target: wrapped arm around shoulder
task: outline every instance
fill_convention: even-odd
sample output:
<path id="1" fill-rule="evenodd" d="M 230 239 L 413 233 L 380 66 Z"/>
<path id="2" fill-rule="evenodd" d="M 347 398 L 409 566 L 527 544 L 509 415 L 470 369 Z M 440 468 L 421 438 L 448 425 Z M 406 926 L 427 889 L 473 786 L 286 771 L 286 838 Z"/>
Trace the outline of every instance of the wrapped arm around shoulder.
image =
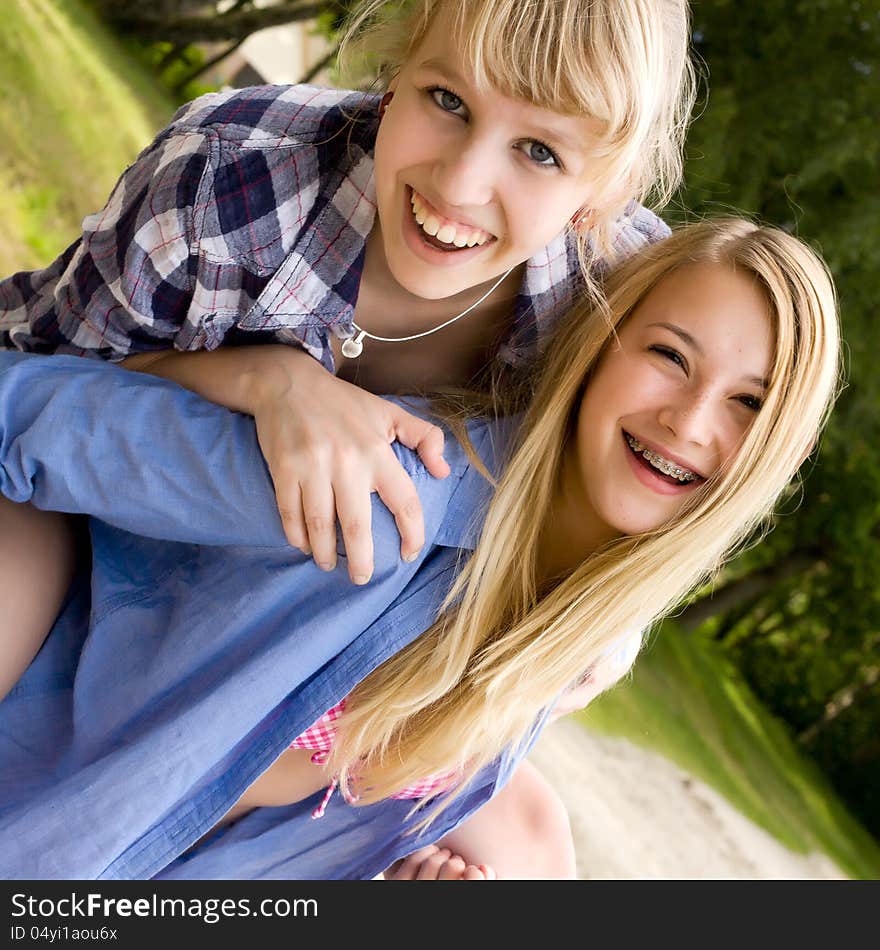
<path id="1" fill-rule="evenodd" d="M 14 502 L 30 501 L 38 508 L 92 515 L 115 526 L 151 538 L 206 544 L 281 546 L 286 544 L 269 474 L 259 448 L 253 420 L 213 404 L 168 381 L 128 372 L 108 364 L 71 357 L 45 357 L 0 351 L 0 491 Z"/>
<path id="2" fill-rule="evenodd" d="M 287 541 L 315 559 L 325 570 L 336 566 L 336 522 L 340 523 L 351 581 L 364 584 L 374 572 L 374 555 L 371 528 L 371 494 L 375 492 L 395 518 L 401 540 L 399 549 L 403 560 L 411 560 L 424 545 L 424 519 L 417 491 L 390 447 L 395 440 L 417 452 L 433 477 L 444 478 L 450 471 L 443 457 L 444 435 L 437 425 L 329 373 L 305 351 L 280 343 L 186 353 L 171 351 L 137 354 L 124 360 L 125 368 L 171 379 L 212 401 L 254 417 L 259 443 L 271 474 Z"/>

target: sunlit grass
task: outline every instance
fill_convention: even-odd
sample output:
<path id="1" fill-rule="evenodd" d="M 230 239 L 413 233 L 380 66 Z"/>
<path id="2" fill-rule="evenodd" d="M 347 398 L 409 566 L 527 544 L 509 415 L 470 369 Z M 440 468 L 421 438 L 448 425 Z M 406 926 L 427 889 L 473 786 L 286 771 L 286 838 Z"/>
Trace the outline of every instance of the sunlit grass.
<path id="1" fill-rule="evenodd" d="M 173 113 L 174 104 L 87 8 L 76 0 L 10 0 L 4 5 L 0 49 L 0 274 L 45 265 L 76 237 L 83 216 L 102 207 L 118 177 Z"/>

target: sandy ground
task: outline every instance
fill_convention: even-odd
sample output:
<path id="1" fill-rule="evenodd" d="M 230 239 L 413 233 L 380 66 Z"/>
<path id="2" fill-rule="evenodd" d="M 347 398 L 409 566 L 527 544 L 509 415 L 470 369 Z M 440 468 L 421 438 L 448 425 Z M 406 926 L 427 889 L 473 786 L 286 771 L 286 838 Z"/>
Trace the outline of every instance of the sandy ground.
<path id="1" fill-rule="evenodd" d="M 578 858 L 578 876 L 583 879 L 841 879 L 846 877 L 830 859 L 820 854 L 803 855 L 791 852 L 733 808 L 726 799 L 667 760 L 623 740 L 591 734 L 573 721 L 561 720 L 547 728 L 529 757 L 557 790 L 569 810 Z"/>

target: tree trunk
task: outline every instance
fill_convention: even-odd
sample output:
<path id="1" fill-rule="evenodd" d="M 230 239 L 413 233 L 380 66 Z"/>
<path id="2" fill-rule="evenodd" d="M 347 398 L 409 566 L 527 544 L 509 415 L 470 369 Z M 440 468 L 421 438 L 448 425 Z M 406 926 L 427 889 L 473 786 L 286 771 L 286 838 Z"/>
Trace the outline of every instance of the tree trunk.
<path id="1" fill-rule="evenodd" d="M 821 562 L 816 554 L 795 552 L 781 560 L 763 569 L 744 576 L 725 585 L 699 600 L 688 605 L 676 618 L 678 624 L 687 632 L 692 632 L 709 619 L 755 600 L 776 585 L 800 574 L 808 573 Z"/>
<path id="2" fill-rule="evenodd" d="M 266 8 L 234 8 L 227 13 L 209 17 L 182 17 L 158 21 L 148 16 L 142 17 L 125 15 L 115 20 L 121 28 L 145 41 L 169 41 L 176 44 L 188 45 L 201 42 L 218 42 L 242 40 L 252 33 L 270 27 L 298 21 L 313 19 L 332 5 L 325 2 L 306 3 L 293 1 Z"/>

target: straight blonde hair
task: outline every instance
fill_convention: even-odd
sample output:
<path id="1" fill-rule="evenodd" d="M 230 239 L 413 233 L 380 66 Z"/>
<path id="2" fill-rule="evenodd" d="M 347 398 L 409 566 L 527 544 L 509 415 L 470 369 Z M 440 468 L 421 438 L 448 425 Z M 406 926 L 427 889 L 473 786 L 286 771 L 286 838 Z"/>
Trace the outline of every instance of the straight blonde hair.
<path id="1" fill-rule="evenodd" d="M 772 512 L 773 505 L 814 446 L 835 395 L 839 379 L 839 340 L 834 287 L 825 265 L 808 247 L 784 232 L 737 218 L 691 224 L 633 257 L 610 277 L 607 287 L 609 317 L 585 304 L 576 307 L 557 331 L 546 354 L 516 446 L 489 505 L 477 548 L 458 576 L 435 623 L 426 632 L 365 678 L 353 691 L 329 762 L 344 783 L 352 783 L 364 803 L 376 801 L 432 773 L 456 773 L 462 786 L 505 748 L 525 741 L 539 716 L 569 684 L 626 634 L 647 629 L 707 579 Z M 697 262 L 715 263 L 752 276 L 766 295 L 775 335 L 775 355 L 765 399 L 736 456 L 723 475 L 710 479 L 671 523 L 642 535 L 621 537 L 595 553 L 550 591 L 539 592 L 536 566 L 538 546 L 585 386 L 615 333 L 654 286 L 678 268 Z M 456 795 L 452 790 L 418 827 L 428 824 Z"/>
<path id="2" fill-rule="evenodd" d="M 580 255 L 588 285 L 592 289 L 590 270 L 598 258 L 613 255 L 618 219 L 629 199 L 660 209 L 670 200 L 682 178 L 684 138 L 695 97 L 694 69 L 689 54 L 689 11 L 687 0 L 555 0 L 551 2 L 524 2 L 520 0 L 410 0 L 405 3 L 370 0 L 357 8 L 347 27 L 342 48 L 343 71 L 367 53 L 378 64 L 385 84 L 416 51 L 439 13 L 450 13 L 454 40 L 473 69 L 476 85 L 564 114 L 593 117 L 605 125 L 594 152 L 596 196 L 587 227 L 578 229 Z"/>

